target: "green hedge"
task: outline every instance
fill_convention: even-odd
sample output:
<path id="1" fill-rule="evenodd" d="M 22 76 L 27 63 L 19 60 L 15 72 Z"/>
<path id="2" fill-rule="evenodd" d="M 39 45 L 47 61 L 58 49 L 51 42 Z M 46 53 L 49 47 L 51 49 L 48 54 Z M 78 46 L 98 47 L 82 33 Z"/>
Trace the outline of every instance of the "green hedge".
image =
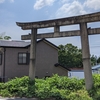
<path id="1" fill-rule="evenodd" d="M 86 91 L 85 86 L 84 80 L 83 79 L 81 80 L 74 78 L 70 78 L 63 76 L 58 76 L 57 74 L 52 77 L 44 79 L 36 79 L 33 81 L 29 79 L 30 78 L 26 76 L 21 78 L 16 78 L 9 81 L 5 83 L 0 83 L 0 96 L 7 97 L 29 97 L 27 98 L 35 97 L 39 98 L 45 100 L 43 99 L 50 98 L 56 98 L 56 100 L 100 100 L 100 75 L 95 75 L 93 76 L 94 84 L 93 88 L 89 91 Z"/>

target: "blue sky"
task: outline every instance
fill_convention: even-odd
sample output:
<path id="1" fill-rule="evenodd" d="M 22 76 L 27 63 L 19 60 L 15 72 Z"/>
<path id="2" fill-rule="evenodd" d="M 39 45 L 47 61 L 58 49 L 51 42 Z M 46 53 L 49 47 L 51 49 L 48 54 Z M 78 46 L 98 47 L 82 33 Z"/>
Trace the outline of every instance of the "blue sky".
<path id="1" fill-rule="evenodd" d="M 61 18 L 66 17 L 79 15 L 91 13 L 100 11 L 100 0 L 0 0 L 0 34 L 3 34 L 11 36 L 12 40 L 21 40 L 21 35 L 27 34 L 31 31 L 27 30 L 21 30 L 21 28 L 16 25 L 16 22 L 30 22 L 46 20 L 58 18 Z M 80 37 L 63 37 L 65 38 L 48 39 L 48 40 L 57 45 L 71 43 L 74 45 L 79 47 L 80 49 L 81 47 Z M 90 52 L 90 53 L 95 55 L 100 56 L 100 35 L 91 35 L 93 36 L 89 36 Z M 73 25 L 75 26 L 67 26 L 59 28 L 63 31 L 64 30 L 80 29 L 78 25 Z M 94 23 L 90 24 L 89 22 L 88 27 L 93 27 L 91 28 L 99 27 L 100 25 L 99 21 L 98 23 Z M 47 29 L 46 30 L 44 29 L 37 31 L 39 32 L 44 32 L 53 31 L 52 27 Z"/>

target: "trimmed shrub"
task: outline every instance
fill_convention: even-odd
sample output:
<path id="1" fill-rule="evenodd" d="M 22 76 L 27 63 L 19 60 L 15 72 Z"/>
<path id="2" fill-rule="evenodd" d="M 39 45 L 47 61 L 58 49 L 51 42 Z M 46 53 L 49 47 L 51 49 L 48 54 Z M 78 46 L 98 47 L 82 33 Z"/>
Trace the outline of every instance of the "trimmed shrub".
<path id="1" fill-rule="evenodd" d="M 93 88 L 89 91 L 88 91 L 90 96 L 94 99 L 92 100 L 100 100 L 100 74 L 94 74 L 93 77 L 94 84 Z"/>
<path id="2" fill-rule="evenodd" d="M 75 92 L 71 92 L 67 98 L 66 100 L 94 100 L 90 97 L 89 96 L 89 95 L 87 91 L 85 90 L 79 90 Z"/>
<path id="3" fill-rule="evenodd" d="M 7 97 L 13 97 L 11 96 L 18 97 L 16 96 L 21 97 L 26 97 L 30 98 L 35 97 L 39 98 L 43 100 L 50 98 L 55 98 L 57 100 L 100 100 L 100 77 L 99 73 L 98 75 L 93 75 L 94 86 L 93 87 L 90 91 L 86 91 L 85 87 L 85 83 L 83 79 L 80 80 L 75 78 L 70 78 L 63 76 L 58 76 L 57 74 L 45 79 L 35 79 L 34 81 L 29 79 L 30 78 L 26 76 L 21 78 L 16 78 L 9 81 L 5 83 L 0 83 L 0 96 Z"/>
<path id="4" fill-rule="evenodd" d="M 23 97 L 21 96 L 28 97 L 33 97 L 35 93 L 35 87 L 34 89 L 35 85 L 34 87 L 34 81 L 32 81 L 26 76 L 21 78 L 16 78 L 9 81 L 5 83 L 1 83 L 0 86 L 0 91 L 1 89 L 0 94 L 2 96 L 10 96 L 8 95 L 13 96 L 18 96 Z M 3 95 L 3 94 L 5 90 L 6 95 Z"/>

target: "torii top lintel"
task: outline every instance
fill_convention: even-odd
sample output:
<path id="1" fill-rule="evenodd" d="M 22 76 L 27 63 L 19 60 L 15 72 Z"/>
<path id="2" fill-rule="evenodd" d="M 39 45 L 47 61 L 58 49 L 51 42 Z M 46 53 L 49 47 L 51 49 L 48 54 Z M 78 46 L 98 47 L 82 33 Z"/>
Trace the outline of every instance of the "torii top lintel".
<path id="1" fill-rule="evenodd" d="M 84 22 L 88 23 L 89 22 L 93 22 L 100 21 L 100 12 L 96 12 L 98 13 L 87 14 L 78 16 L 63 18 L 50 20 L 41 21 L 35 22 L 25 22 L 27 23 L 16 22 L 16 24 L 22 28 L 24 30 L 26 30 L 34 28 L 45 28 L 49 27 L 62 26 L 66 25 L 79 24 Z"/>

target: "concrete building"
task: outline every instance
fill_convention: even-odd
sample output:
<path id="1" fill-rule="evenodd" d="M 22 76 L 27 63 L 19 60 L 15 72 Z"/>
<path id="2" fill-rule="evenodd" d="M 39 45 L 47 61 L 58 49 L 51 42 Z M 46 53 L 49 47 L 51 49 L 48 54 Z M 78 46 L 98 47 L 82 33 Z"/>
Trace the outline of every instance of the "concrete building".
<path id="1" fill-rule="evenodd" d="M 30 50 L 30 42 L 18 41 L 8 41 L 0 40 L 0 73 L 1 81 L 8 81 L 6 80 L 11 79 L 15 77 L 21 77 L 27 75 L 25 76 L 29 75 L 29 66 Z M 52 75 L 58 73 L 56 74 L 66 76 L 68 75 L 68 70 L 70 69 L 65 68 L 59 64 L 55 64 L 58 63 L 58 50 L 59 48 L 55 45 L 45 39 L 44 39 L 37 41 L 36 54 L 36 72 L 35 74 L 37 78 L 40 78 L 52 76 Z"/>

